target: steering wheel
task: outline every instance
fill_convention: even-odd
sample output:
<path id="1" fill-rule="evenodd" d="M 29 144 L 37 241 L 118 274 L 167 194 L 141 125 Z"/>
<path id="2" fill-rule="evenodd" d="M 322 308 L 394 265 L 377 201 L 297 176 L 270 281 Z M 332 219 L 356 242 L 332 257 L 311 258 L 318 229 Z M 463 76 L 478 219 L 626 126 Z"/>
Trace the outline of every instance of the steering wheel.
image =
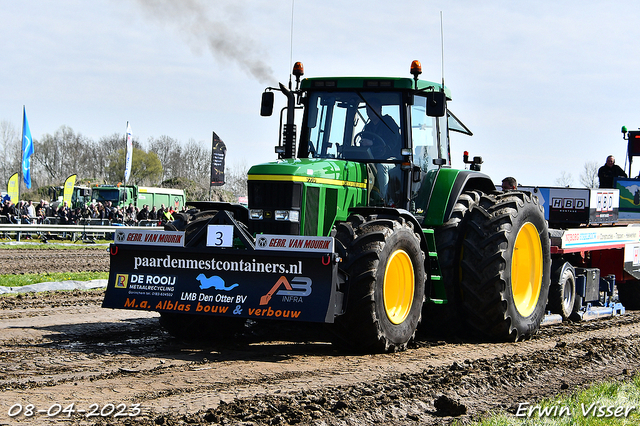
<path id="1" fill-rule="evenodd" d="M 363 139 L 370 139 L 374 145 L 376 144 L 380 144 L 385 147 L 385 143 L 383 139 L 378 135 L 372 132 L 368 131 L 362 131 L 358 133 L 354 136 L 354 141 L 358 139 L 358 138 Z"/>

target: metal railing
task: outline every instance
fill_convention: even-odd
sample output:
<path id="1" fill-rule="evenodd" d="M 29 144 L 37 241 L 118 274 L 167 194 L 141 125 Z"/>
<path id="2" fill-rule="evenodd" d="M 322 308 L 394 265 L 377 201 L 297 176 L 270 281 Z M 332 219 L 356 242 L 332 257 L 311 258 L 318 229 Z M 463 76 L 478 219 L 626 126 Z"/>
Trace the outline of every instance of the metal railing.
<path id="1" fill-rule="evenodd" d="M 0 235 L 4 238 L 12 238 L 19 242 L 24 237 L 30 237 L 35 234 L 44 240 L 56 238 L 66 239 L 70 237 L 71 241 L 76 241 L 79 237 L 83 240 L 95 239 L 101 237 L 104 239 L 113 239 L 113 235 L 117 229 L 122 229 L 124 225 L 96 225 L 86 224 L 70 225 L 48 224 L 14 224 L 0 223 Z M 126 226 L 127 229 L 135 229 L 144 230 L 155 225 L 149 225 L 145 226 Z M 157 220 L 152 222 L 157 225 Z"/>

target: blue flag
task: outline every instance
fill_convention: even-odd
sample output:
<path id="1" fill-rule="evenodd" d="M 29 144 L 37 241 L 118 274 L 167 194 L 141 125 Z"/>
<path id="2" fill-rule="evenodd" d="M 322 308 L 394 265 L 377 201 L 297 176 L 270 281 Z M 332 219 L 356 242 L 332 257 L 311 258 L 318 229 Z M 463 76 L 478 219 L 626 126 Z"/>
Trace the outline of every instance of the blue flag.
<path id="1" fill-rule="evenodd" d="M 22 145 L 22 149 L 23 155 L 22 160 L 23 178 L 27 188 L 30 189 L 31 187 L 30 164 L 30 158 L 34 151 L 33 143 L 26 115 L 26 110 L 23 106 L 23 126 Z"/>

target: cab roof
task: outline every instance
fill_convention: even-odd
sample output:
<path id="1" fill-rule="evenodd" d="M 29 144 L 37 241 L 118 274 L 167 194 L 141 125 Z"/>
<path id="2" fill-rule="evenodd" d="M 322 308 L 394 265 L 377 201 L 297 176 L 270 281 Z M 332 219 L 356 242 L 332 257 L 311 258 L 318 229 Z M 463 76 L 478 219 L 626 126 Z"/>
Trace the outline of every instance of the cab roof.
<path id="1" fill-rule="evenodd" d="M 370 90 L 374 91 L 381 90 L 413 90 L 415 86 L 413 78 L 385 77 L 316 77 L 312 78 L 306 78 L 301 81 L 301 90 L 346 90 L 350 89 L 357 90 Z M 418 90 L 423 90 L 431 88 L 435 91 L 440 91 L 442 87 L 441 84 L 424 80 L 418 80 Z M 446 97 L 451 100 L 451 91 L 445 86 Z"/>

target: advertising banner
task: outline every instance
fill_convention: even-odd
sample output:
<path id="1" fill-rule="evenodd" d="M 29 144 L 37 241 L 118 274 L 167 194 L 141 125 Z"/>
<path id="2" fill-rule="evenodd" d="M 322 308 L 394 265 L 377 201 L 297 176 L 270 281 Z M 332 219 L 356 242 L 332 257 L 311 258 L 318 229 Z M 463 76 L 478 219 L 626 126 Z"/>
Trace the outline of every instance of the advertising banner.
<path id="1" fill-rule="evenodd" d="M 519 187 L 520 190 L 529 191 L 537 197 L 545 212 L 545 219 L 549 221 L 551 226 L 578 226 L 588 224 L 601 224 L 614 223 L 618 220 L 619 204 L 619 193 L 617 189 L 562 188 L 548 187 Z"/>
<path id="2" fill-rule="evenodd" d="M 191 314 L 216 315 L 256 319 L 260 318 L 320 322 L 333 322 L 336 305 L 337 266 L 330 255 L 310 252 L 300 252 L 293 256 L 281 252 L 240 250 L 221 250 L 206 253 L 199 249 L 185 249 L 170 251 L 152 246 L 116 244 L 110 246 L 111 254 L 111 269 L 103 307 L 110 308 L 131 309 Z"/>
<path id="3" fill-rule="evenodd" d="M 77 176 L 75 173 L 67 178 L 64 184 L 63 193 L 63 201 L 70 209 L 72 206 L 72 201 L 73 191 L 75 184 Z"/>
<path id="4" fill-rule="evenodd" d="M 640 227 L 633 226 L 619 227 L 586 227 L 567 230 L 562 236 L 560 248 L 568 253 L 587 250 L 592 250 L 612 248 L 622 248 L 627 244 L 633 243 L 636 244 L 640 243 Z"/>
<path id="5" fill-rule="evenodd" d="M 15 204 L 19 201 L 19 174 L 15 173 L 9 178 L 7 186 L 7 193 L 11 201 Z"/>
<path id="6" fill-rule="evenodd" d="M 640 242 L 638 243 L 630 243 L 625 245 L 624 254 L 624 270 L 635 278 L 640 280 Z"/>
<path id="7" fill-rule="evenodd" d="M 210 186 L 219 186 L 224 185 L 225 181 L 224 170 L 225 172 L 225 165 L 226 147 L 224 143 L 215 132 L 213 132 L 212 141 L 211 175 L 211 181 Z"/>

